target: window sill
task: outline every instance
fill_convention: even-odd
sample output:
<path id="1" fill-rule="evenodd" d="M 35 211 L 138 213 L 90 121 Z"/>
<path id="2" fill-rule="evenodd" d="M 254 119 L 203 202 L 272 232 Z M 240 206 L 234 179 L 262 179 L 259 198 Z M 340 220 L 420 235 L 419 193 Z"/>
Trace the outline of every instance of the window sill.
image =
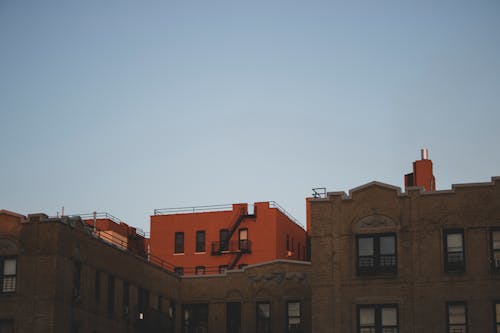
<path id="1" fill-rule="evenodd" d="M 196 255 L 205 254 L 208 252 L 203 251 L 205 252 L 197 252 L 193 253 Z"/>
<path id="2" fill-rule="evenodd" d="M 184 255 L 184 253 L 175 253 L 172 255 L 177 256 Z"/>

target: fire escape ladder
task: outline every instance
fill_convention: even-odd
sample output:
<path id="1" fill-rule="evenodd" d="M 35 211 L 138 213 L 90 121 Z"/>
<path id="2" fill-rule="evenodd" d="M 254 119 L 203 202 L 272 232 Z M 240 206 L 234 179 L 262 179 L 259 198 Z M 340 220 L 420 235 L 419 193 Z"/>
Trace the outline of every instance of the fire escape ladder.
<path id="1" fill-rule="evenodd" d="M 248 216 L 242 212 L 241 211 L 237 219 L 230 230 L 227 240 L 230 241 L 232 237 L 240 225 L 243 220 Z"/>
<path id="2" fill-rule="evenodd" d="M 241 257 L 244 253 L 243 251 L 240 251 L 236 256 L 229 267 L 229 270 L 235 269 L 234 268 L 238 262 Z"/>

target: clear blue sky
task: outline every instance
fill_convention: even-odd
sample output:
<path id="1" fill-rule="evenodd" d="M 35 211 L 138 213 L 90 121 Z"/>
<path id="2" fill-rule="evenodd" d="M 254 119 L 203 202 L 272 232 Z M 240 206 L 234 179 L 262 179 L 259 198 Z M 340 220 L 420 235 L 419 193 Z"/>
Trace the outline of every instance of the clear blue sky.
<path id="1" fill-rule="evenodd" d="M 147 230 L 153 208 L 275 200 L 302 221 L 306 220 L 304 198 L 310 195 L 312 187 L 325 186 L 330 191 L 345 190 L 376 180 L 400 186 L 422 147 L 428 147 L 434 163 L 438 189 L 448 189 L 452 183 L 486 181 L 500 173 L 500 1 L 239 1 L 50 1 L 4 1 L 0 2 L 0 207 L 22 213 L 45 212 L 52 216 L 64 206 L 66 213 L 108 212 Z"/>

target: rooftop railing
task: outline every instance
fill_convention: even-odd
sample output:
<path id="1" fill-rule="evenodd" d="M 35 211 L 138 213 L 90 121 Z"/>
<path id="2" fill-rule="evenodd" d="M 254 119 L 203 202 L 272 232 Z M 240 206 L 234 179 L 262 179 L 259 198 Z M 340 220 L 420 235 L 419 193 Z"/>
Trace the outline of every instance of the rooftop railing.
<path id="1" fill-rule="evenodd" d="M 95 218 L 98 219 L 105 219 L 110 220 L 116 224 L 125 223 L 123 220 L 106 212 L 96 212 L 95 214 Z M 86 213 L 82 214 L 72 214 L 68 216 L 80 216 L 82 220 L 93 220 L 94 218 L 94 213 Z M 134 227 L 130 227 L 135 229 L 136 232 L 139 236 L 146 237 L 146 233 L 140 228 Z"/>
<path id="2" fill-rule="evenodd" d="M 269 207 L 271 208 L 275 208 L 277 209 L 286 216 L 293 222 L 299 226 L 304 229 L 304 227 L 302 223 L 298 221 L 295 217 L 288 212 L 276 202 L 274 201 L 270 201 L 269 203 Z"/>
<path id="3" fill-rule="evenodd" d="M 170 215 L 174 214 L 197 213 L 205 212 L 224 211 L 232 211 L 234 205 L 230 204 L 225 204 L 223 205 L 218 205 L 196 206 L 186 207 L 168 208 L 154 209 L 154 215 Z"/>

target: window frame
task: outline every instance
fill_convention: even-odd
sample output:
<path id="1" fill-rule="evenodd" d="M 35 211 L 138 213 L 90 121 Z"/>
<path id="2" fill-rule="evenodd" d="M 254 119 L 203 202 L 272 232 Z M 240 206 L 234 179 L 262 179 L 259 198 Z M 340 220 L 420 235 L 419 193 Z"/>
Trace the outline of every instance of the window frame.
<path id="1" fill-rule="evenodd" d="M 206 267 L 204 266 L 196 266 L 195 269 L 195 275 L 205 275 L 206 273 Z"/>
<path id="2" fill-rule="evenodd" d="M 498 266 L 495 260 L 495 253 L 498 253 L 500 257 L 500 248 L 495 250 L 494 245 L 494 241 L 493 234 L 498 232 L 499 234 L 500 232 L 500 228 L 498 227 L 493 227 L 489 229 L 490 243 L 490 256 L 491 268 L 492 272 L 496 273 L 500 273 L 500 258 L 498 264 Z"/>
<path id="3" fill-rule="evenodd" d="M 17 289 L 17 279 L 18 263 L 17 256 L 1 256 L 0 259 L 0 267 L 1 271 L 0 282 L 0 294 L 12 294 L 16 293 Z M 7 261 L 8 260 L 14 260 L 15 262 L 15 270 L 14 274 L 5 274 L 5 261 Z M 6 279 L 12 279 L 13 284 L 13 288 L 6 291 L 5 290 L 5 283 Z"/>
<path id="4" fill-rule="evenodd" d="M 199 230 L 195 232 L 197 233 L 196 234 L 195 238 L 196 242 L 195 247 L 195 252 L 198 253 L 205 253 L 206 251 L 206 234 L 205 230 Z M 202 235 L 202 239 L 201 239 L 198 237 Z"/>
<path id="5" fill-rule="evenodd" d="M 493 302 L 493 332 L 498 333 L 500 333 L 500 313 L 497 318 L 497 312 L 496 308 L 497 306 L 500 307 L 500 300 L 497 300 Z"/>
<path id="6" fill-rule="evenodd" d="M 293 333 L 302 332 L 303 330 L 302 303 L 300 300 L 294 299 L 290 299 L 292 300 L 287 300 L 286 305 L 286 332 L 289 333 Z M 293 303 L 298 303 L 299 305 L 299 316 L 290 316 L 289 313 L 289 305 Z M 292 319 L 293 318 L 299 318 L 299 326 L 298 331 L 294 330 L 290 330 L 290 319 Z"/>
<path id="7" fill-rule="evenodd" d="M 272 333 L 272 326 L 273 328 L 272 321 L 272 306 L 270 301 L 257 301 L 256 304 L 256 323 L 255 321 L 256 327 L 256 333 Z M 262 305 L 268 305 L 269 307 L 269 316 L 268 318 L 259 316 L 259 306 Z M 262 330 L 262 325 L 266 326 L 268 325 L 269 330 Z"/>
<path id="8" fill-rule="evenodd" d="M 397 236 L 396 232 L 390 232 L 388 233 L 377 233 L 357 234 L 355 235 L 356 251 L 356 272 L 358 276 L 372 275 L 383 274 L 388 274 L 393 275 L 398 273 L 398 265 Z M 359 240 L 363 238 L 373 238 L 373 268 L 362 268 L 360 264 L 360 255 Z M 381 266 L 380 241 L 381 237 L 388 237 L 392 236 L 394 240 L 394 265 L 390 266 Z"/>
<path id="9" fill-rule="evenodd" d="M 219 248 L 221 252 L 229 251 L 229 233 L 230 233 L 229 229 L 220 229 L 219 232 L 219 240 L 220 244 Z"/>
<path id="10" fill-rule="evenodd" d="M 374 326 L 373 328 L 375 333 L 380 333 L 384 332 L 384 328 L 389 328 L 383 326 L 382 317 L 382 310 L 385 308 L 396 308 L 396 332 L 400 332 L 400 323 L 399 308 L 399 304 L 395 303 L 389 303 L 385 304 L 357 304 L 356 307 L 357 325 L 356 332 L 361 333 L 361 321 L 360 310 L 364 308 L 374 309 Z"/>
<path id="11" fill-rule="evenodd" d="M 185 243 L 184 232 L 175 232 L 174 239 L 174 254 L 184 254 L 184 249 Z M 180 237 L 178 240 L 178 236 Z"/>
<path id="12" fill-rule="evenodd" d="M 466 270 L 466 264 L 465 241 L 465 236 L 464 229 L 456 228 L 451 229 L 443 229 L 443 251 L 444 269 L 446 273 L 464 273 Z M 461 253 L 459 252 L 448 252 L 448 236 L 452 234 L 460 234 L 462 239 L 462 252 L 461 250 L 462 258 L 462 263 L 458 264 L 450 263 L 449 260 L 450 253 Z"/>
<path id="13" fill-rule="evenodd" d="M 447 322 L 446 320 L 447 333 L 450 333 L 451 326 L 450 319 L 450 306 L 464 305 L 465 318 L 465 321 L 463 325 L 465 327 L 465 331 L 462 333 L 466 333 L 469 331 L 468 328 L 468 315 L 467 302 L 465 301 L 449 301 L 451 302 L 446 302 L 446 316 Z"/>

